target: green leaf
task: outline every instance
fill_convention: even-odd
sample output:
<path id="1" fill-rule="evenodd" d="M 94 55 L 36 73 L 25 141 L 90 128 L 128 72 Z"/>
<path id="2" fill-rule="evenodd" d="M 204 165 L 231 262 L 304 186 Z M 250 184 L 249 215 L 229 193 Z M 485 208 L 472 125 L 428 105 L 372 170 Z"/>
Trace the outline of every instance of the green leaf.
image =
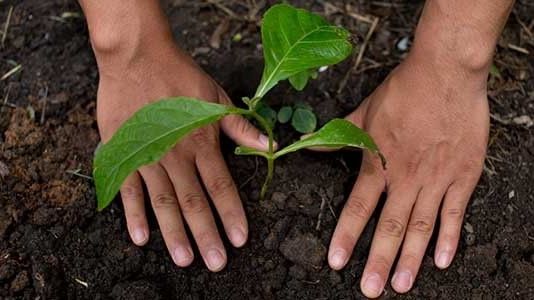
<path id="1" fill-rule="evenodd" d="M 298 9 L 286 4 L 280 4 L 272 7 L 265 13 L 261 29 L 265 64 L 261 82 L 254 96 L 261 98 L 280 81 L 290 78 L 302 72 L 338 63 L 350 55 L 352 46 L 349 40 L 350 34 L 347 30 L 330 24 L 321 17 L 302 9 Z M 297 87 L 303 86 L 301 81 L 297 85 Z M 291 80 L 295 83 L 295 77 Z"/>
<path id="2" fill-rule="evenodd" d="M 283 106 L 279 111 L 277 117 L 278 117 L 278 121 L 283 124 L 287 123 L 291 118 L 293 114 L 293 109 L 289 106 Z"/>
<path id="3" fill-rule="evenodd" d="M 314 131 L 317 125 L 317 120 L 315 114 L 310 110 L 301 108 L 297 108 L 294 112 L 291 124 L 298 132 L 303 133 L 309 133 Z"/>
<path id="4" fill-rule="evenodd" d="M 316 132 L 301 140 L 294 143 L 275 153 L 275 159 L 286 154 L 297 151 L 304 148 L 315 147 L 331 148 L 333 149 L 345 147 L 353 147 L 370 150 L 371 152 L 379 154 L 385 167 L 385 158 L 381 155 L 377 146 L 371 137 L 363 130 L 346 120 L 342 119 L 333 119 Z"/>
<path id="5" fill-rule="evenodd" d="M 110 141 L 100 147 L 95 156 L 93 171 L 98 201 L 98 209 L 101 210 L 110 204 L 125 179 L 129 175 L 140 167 L 157 161 L 175 145 L 184 136 L 195 129 L 216 121 L 236 110 L 226 106 L 184 97 L 179 97 L 162 100 L 144 107 L 137 112 L 119 128 Z"/>
<path id="6" fill-rule="evenodd" d="M 276 123 L 277 119 L 277 115 L 276 111 L 261 101 L 258 108 L 256 108 L 256 112 L 266 120 L 272 128 Z"/>
<path id="7" fill-rule="evenodd" d="M 302 91 L 307 84 L 310 77 L 311 77 L 312 71 L 308 70 L 301 72 L 289 77 L 288 79 L 291 85 L 298 91 Z"/>

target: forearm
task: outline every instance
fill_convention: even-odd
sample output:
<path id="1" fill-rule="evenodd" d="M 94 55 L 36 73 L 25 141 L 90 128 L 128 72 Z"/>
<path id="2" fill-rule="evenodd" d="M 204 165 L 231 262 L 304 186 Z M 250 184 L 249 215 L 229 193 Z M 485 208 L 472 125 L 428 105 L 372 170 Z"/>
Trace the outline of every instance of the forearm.
<path id="1" fill-rule="evenodd" d="M 414 44 L 411 55 L 435 65 L 436 69 L 441 67 L 460 68 L 472 74 L 481 77 L 486 76 L 492 61 L 496 44 L 512 8 L 514 0 L 427 0 L 416 31 Z"/>

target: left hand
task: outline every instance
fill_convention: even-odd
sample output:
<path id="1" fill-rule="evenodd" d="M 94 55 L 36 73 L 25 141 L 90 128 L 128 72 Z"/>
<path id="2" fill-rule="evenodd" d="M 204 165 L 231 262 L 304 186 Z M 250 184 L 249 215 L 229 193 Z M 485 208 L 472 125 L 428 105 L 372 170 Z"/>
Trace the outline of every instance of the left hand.
<path id="1" fill-rule="evenodd" d="M 340 269 L 345 266 L 361 233 L 375 208 L 381 194 L 384 190 L 388 196 L 378 222 L 361 282 L 362 292 L 368 297 L 378 297 L 382 292 L 399 251 L 400 255 L 392 280 L 392 286 L 397 292 L 404 293 L 411 289 L 419 269 L 438 216 L 441 216 L 438 240 L 435 253 L 435 263 L 438 268 L 445 268 L 450 265 L 458 245 L 465 209 L 482 171 L 489 133 L 489 114 L 486 90 L 486 72 L 473 72 L 469 70 L 446 65 L 433 65 L 420 56 L 411 55 L 393 71 L 381 86 L 355 111 L 346 118 L 369 132 L 387 159 L 387 170 L 383 170 L 379 159 L 373 154 L 365 153 L 359 176 L 342 212 L 330 245 L 328 259 L 332 269 Z"/>

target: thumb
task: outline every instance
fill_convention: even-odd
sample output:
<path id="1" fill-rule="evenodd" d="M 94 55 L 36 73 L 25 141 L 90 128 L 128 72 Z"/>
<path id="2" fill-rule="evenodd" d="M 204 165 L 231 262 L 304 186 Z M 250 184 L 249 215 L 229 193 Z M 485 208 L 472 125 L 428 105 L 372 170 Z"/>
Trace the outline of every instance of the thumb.
<path id="1" fill-rule="evenodd" d="M 369 98 L 367 98 L 352 112 L 345 117 L 345 119 L 351 122 L 355 125 L 361 128 L 363 127 L 363 121 L 365 114 L 367 111 L 368 104 Z"/>
<path id="2" fill-rule="evenodd" d="M 239 145 L 248 147 L 263 151 L 268 151 L 269 147 L 269 138 L 263 134 L 244 117 L 237 115 L 231 115 L 223 118 L 220 123 L 222 131 L 235 142 Z M 218 88 L 218 102 L 227 105 L 233 105 L 226 93 L 220 88 Z M 277 146 L 273 140 L 274 145 L 273 146 L 275 150 Z"/>
<path id="3" fill-rule="evenodd" d="M 231 115 L 222 119 L 220 124 L 222 129 L 224 133 L 238 144 L 244 146 L 264 151 L 268 151 L 269 147 L 269 140 L 267 136 L 263 134 L 247 120 L 241 116 L 235 115 Z M 274 144 L 274 148 L 276 149 L 276 144 L 273 140 Z"/>

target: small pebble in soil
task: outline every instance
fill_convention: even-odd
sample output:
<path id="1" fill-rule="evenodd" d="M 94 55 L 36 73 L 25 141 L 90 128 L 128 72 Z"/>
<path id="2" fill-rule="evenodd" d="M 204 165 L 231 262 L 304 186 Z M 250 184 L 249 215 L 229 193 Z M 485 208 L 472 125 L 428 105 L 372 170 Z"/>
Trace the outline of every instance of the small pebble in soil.
<path id="1" fill-rule="evenodd" d="M 469 233 L 466 236 L 465 241 L 468 246 L 471 246 L 475 244 L 476 238 L 475 234 Z"/>
<path id="2" fill-rule="evenodd" d="M 264 269 L 268 271 L 273 270 L 275 267 L 275 263 L 271 260 L 267 260 L 264 265 Z"/>
<path id="3" fill-rule="evenodd" d="M 285 236 L 289 228 L 290 223 L 290 219 L 289 217 L 285 217 L 277 222 L 273 227 L 273 228 L 265 239 L 264 242 L 264 247 L 269 250 L 272 250 L 278 248 L 280 242 Z"/>
<path id="4" fill-rule="evenodd" d="M 279 248 L 285 258 L 294 263 L 302 266 L 308 269 L 316 270 L 322 267 L 324 259 L 326 255 L 326 248 L 317 237 L 310 233 L 301 233 L 297 232 L 284 240 L 281 244 Z"/>
<path id="5" fill-rule="evenodd" d="M 17 270 L 17 266 L 16 262 L 12 260 L 9 260 L 4 263 L 0 264 L 0 281 L 8 280 L 14 276 L 16 274 Z"/>
<path id="6" fill-rule="evenodd" d="M 271 197 L 271 201 L 277 206 L 277 208 L 281 210 L 285 208 L 286 204 L 287 195 L 281 192 L 274 192 Z"/>
<path id="7" fill-rule="evenodd" d="M 29 279 L 27 271 L 23 271 L 19 273 L 11 283 L 11 288 L 10 286 L 11 291 L 15 292 L 16 293 L 23 290 L 29 283 Z"/>

